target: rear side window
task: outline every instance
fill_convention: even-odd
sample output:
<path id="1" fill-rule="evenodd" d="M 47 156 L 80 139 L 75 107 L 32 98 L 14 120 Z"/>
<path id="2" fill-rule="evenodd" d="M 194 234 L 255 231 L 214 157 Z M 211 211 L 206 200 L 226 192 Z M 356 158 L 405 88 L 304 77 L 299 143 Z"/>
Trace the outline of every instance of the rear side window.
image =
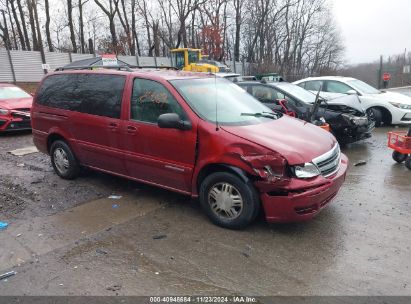
<path id="1" fill-rule="evenodd" d="M 322 81 L 317 80 L 315 81 L 309 81 L 305 82 L 305 89 L 311 91 L 319 91 L 320 88 L 322 84 Z M 322 89 L 324 89 L 323 87 Z"/>
<path id="2" fill-rule="evenodd" d="M 158 118 L 161 114 L 170 113 L 174 113 L 179 114 L 180 118 L 185 119 L 184 112 L 178 103 L 168 90 L 168 89 L 161 84 L 155 81 L 143 79 L 136 79 L 134 80 L 131 104 L 131 114 L 130 116 L 132 120 L 142 121 L 152 123 L 157 123 Z"/>
<path id="3" fill-rule="evenodd" d="M 37 98 L 38 103 L 46 106 L 74 111 L 101 116 L 116 118 L 120 118 L 122 95 L 125 82 L 125 76 L 119 75 L 74 74 L 64 74 L 60 75 L 54 75 L 45 79 L 39 91 Z"/>

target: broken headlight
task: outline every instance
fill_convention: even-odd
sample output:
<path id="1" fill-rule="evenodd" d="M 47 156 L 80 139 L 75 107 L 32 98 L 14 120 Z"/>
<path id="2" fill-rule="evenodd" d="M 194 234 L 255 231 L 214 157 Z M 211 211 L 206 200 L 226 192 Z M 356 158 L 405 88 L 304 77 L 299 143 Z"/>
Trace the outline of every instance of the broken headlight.
<path id="1" fill-rule="evenodd" d="M 306 163 L 303 165 L 299 165 L 291 167 L 296 177 L 304 179 L 306 178 L 310 178 L 315 177 L 321 174 L 321 173 L 317 167 L 312 163 Z"/>
<path id="2" fill-rule="evenodd" d="M 368 123 L 368 118 L 366 117 L 360 117 L 346 114 L 342 114 L 342 116 L 346 122 L 359 126 L 364 125 Z"/>
<path id="3" fill-rule="evenodd" d="M 6 109 L 1 109 L 0 107 L 0 115 L 8 115 L 10 111 Z"/>

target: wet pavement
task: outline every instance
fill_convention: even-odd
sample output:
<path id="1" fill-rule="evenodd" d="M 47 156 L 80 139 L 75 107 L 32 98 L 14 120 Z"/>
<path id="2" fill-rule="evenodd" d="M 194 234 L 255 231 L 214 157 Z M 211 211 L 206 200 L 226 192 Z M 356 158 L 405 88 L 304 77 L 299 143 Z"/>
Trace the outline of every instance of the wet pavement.
<path id="1" fill-rule="evenodd" d="M 391 152 L 386 146 L 386 133 L 390 130 L 406 130 L 393 127 L 376 129 L 373 137 L 365 141 L 347 146 L 343 149 L 351 162 L 346 182 L 335 200 L 311 222 L 296 224 L 268 224 L 261 218 L 244 231 L 232 231 L 213 226 L 202 213 L 197 202 L 180 195 L 116 177 L 85 170 L 80 178 L 73 181 L 62 180 L 53 173 L 48 157 L 38 152 L 19 157 L 6 152 L 32 145 L 31 133 L 0 135 L 0 221 L 7 221 L 10 225 L 7 230 L 0 231 L 0 274 L 12 270 L 17 271 L 16 275 L 0 282 L 0 295 L 9 295 L 223 295 L 237 294 L 256 295 L 411 295 L 411 199 L 411 171 L 391 160 Z M 361 161 L 365 161 L 364 166 L 354 166 Z"/>

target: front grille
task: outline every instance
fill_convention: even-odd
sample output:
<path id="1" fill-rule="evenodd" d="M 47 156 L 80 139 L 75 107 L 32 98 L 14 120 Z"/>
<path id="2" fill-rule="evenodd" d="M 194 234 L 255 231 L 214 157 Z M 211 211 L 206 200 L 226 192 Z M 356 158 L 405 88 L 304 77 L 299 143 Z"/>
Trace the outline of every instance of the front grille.
<path id="1" fill-rule="evenodd" d="M 337 172 L 340 166 L 341 158 L 341 154 L 340 149 L 338 143 L 336 143 L 336 144 L 331 150 L 324 154 L 314 159 L 313 158 L 313 163 L 317 166 L 321 173 L 324 177 L 328 177 L 332 175 Z"/>

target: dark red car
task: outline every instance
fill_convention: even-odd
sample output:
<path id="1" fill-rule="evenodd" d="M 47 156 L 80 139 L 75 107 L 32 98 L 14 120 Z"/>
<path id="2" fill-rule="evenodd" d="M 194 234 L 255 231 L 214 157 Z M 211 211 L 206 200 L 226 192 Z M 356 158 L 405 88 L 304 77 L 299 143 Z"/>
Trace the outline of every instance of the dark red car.
<path id="1" fill-rule="evenodd" d="M 269 222 L 283 222 L 307 220 L 313 217 L 335 197 L 345 178 L 348 162 L 346 156 L 342 154 L 334 136 L 318 127 L 306 122 L 273 112 L 242 89 L 230 81 L 205 74 L 170 71 L 123 71 L 100 69 L 96 70 L 72 70 L 48 74 L 41 84 L 35 96 L 32 111 L 33 139 L 39 150 L 50 155 L 55 172 L 63 178 L 71 179 L 77 176 L 80 166 L 86 167 L 154 185 L 198 198 L 206 213 L 214 223 L 227 228 L 243 228 L 254 220 L 262 207 Z"/>
<path id="2" fill-rule="evenodd" d="M 32 96 L 18 87 L 14 85 L 5 83 L 0 83 L 0 132 L 7 131 L 24 130 L 31 129 L 30 111 L 32 104 Z"/>

